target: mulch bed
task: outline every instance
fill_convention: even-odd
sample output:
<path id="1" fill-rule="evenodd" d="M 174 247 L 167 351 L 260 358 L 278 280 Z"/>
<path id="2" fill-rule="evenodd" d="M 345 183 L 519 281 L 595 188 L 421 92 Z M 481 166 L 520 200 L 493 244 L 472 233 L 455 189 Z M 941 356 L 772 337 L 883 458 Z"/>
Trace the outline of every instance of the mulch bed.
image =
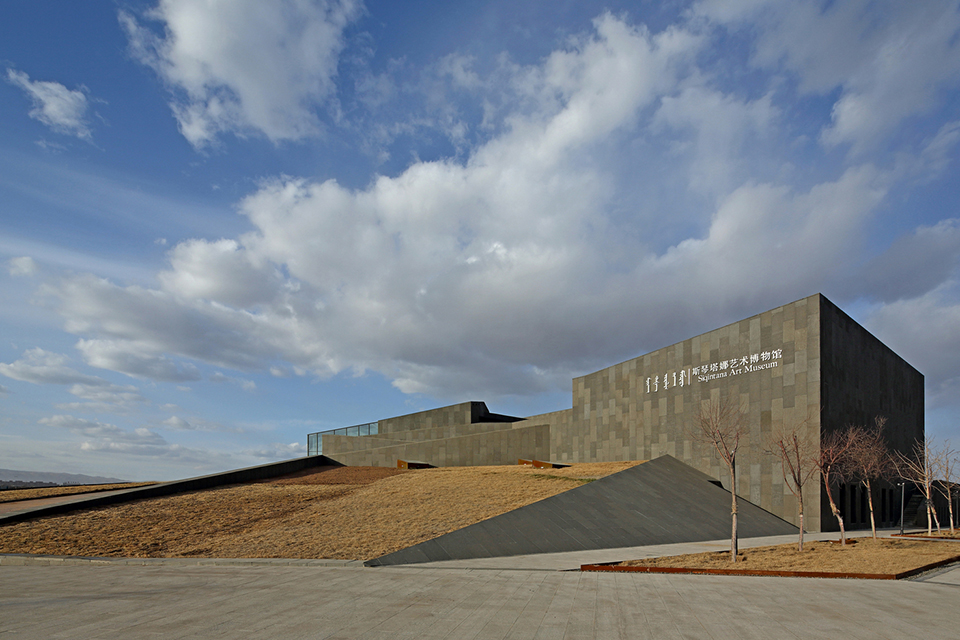
<path id="1" fill-rule="evenodd" d="M 738 564 L 731 564 L 728 551 L 664 557 L 582 566 L 582 571 L 610 571 L 656 573 L 791 577 L 842 578 L 895 580 L 910 577 L 941 567 L 960 562 L 960 549 L 952 545 L 941 546 L 918 540 L 849 539 L 847 546 L 843 547 L 831 541 L 807 542 L 804 552 L 798 552 L 795 544 L 781 545 L 740 550 Z"/>

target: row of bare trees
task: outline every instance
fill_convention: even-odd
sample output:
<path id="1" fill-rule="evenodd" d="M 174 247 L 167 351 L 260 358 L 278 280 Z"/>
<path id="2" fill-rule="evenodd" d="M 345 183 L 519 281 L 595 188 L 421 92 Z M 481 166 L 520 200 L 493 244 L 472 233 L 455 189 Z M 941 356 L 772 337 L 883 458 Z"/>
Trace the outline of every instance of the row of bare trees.
<path id="1" fill-rule="evenodd" d="M 928 517 L 928 533 L 932 532 L 930 523 L 935 521 L 939 532 L 940 524 L 933 503 L 934 491 L 941 491 L 950 507 L 950 530 L 954 530 L 952 494 L 960 458 L 947 442 L 940 444 L 929 438 L 917 443 L 909 455 L 890 449 L 884 436 L 885 418 L 878 415 L 873 426 L 851 425 L 819 438 L 819 446 L 805 435 L 806 422 L 782 430 L 771 438 L 766 452 L 774 456 L 781 464 L 785 484 L 797 500 L 799 524 L 799 550 L 803 551 L 804 515 L 804 487 L 815 478 L 821 479 L 833 514 L 839 525 L 842 545 L 846 544 L 845 523 L 833 493 L 834 488 L 845 483 L 855 483 L 862 487 L 867 496 L 872 534 L 876 538 L 876 523 L 873 500 L 873 485 L 879 481 L 898 478 L 917 487 L 924 496 Z M 748 426 L 745 411 L 738 405 L 730 401 L 720 400 L 702 404 L 692 436 L 695 440 L 713 447 L 727 468 L 731 482 L 731 560 L 736 562 L 738 550 L 736 477 L 736 460 L 740 445 Z"/>

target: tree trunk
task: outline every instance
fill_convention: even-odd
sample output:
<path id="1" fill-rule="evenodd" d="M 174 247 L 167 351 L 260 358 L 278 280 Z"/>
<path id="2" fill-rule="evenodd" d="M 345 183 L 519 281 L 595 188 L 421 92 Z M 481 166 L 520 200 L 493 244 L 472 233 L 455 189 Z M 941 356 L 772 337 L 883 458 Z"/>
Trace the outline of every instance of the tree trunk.
<path id="1" fill-rule="evenodd" d="M 928 531 L 927 529 L 928 536 L 932 535 L 932 501 L 930 497 L 930 493 L 929 488 L 927 488 L 926 497 L 926 506 L 928 526 Z"/>
<path id="2" fill-rule="evenodd" d="M 738 516 L 737 497 L 735 479 L 735 461 L 730 463 L 731 487 L 731 517 L 732 521 L 731 540 L 731 562 L 737 562 L 738 558 L 738 537 L 737 520 Z"/>
<path id="3" fill-rule="evenodd" d="M 864 484 L 865 484 L 868 496 L 868 502 L 871 524 L 872 535 L 875 540 L 877 538 L 873 504 L 872 497 L 872 490 L 871 485 L 869 480 L 866 480 Z"/>
<path id="4" fill-rule="evenodd" d="M 802 494 L 802 490 L 798 492 L 799 522 L 799 538 L 798 551 L 803 552 L 804 518 L 803 501 Z"/>
<path id="5" fill-rule="evenodd" d="M 837 520 L 840 528 L 841 540 L 841 546 L 845 546 L 846 541 L 845 538 L 845 531 L 843 519 L 835 503 L 829 484 L 824 483 L 825 488 L 832 513 Z"/>
<path id="6" fill-rule="evenodd" d="M 948 481 L 947 489 L 946 491 L 947 495 L 947 499 L 949 511 L 949 520 L 951 534 L 955 532 L 954 521 L 953 503 L 952 496 L 952 492 Z"/>

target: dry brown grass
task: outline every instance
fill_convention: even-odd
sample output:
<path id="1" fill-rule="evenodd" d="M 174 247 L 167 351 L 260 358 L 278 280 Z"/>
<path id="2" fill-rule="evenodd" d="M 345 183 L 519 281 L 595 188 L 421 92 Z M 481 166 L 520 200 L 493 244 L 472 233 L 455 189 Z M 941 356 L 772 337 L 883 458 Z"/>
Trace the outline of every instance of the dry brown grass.
<path id="1" fill-rule="evenodd" d="M 12 489 L 0 491 L 0 503 L 6 503 L 19 501 L 97 492 L 132 488 L 154 484 L 150 481 L 140 483 L 127 483 L 92 485 L 84 485 L 22 489 Z"/>
<path id="2" fill-rule="evenodd" d="M 849 541 L 846 546 L 831 542 L 805 542 L 804 552 L 798 552 L 796 543 L 740 550 L 737 564 L 731 563 L 729 552 L 716 552 L 663 557 L 623 562 L 621 566 L 677 567 L 695 569 L 729 569 L 775 571 L 797 571 L 870 574 L 895 574 L 951 558 L 960 556 L 960 546 L 952 543 L 919 540 L 858 538 Z"/>
<path id="3" fill-rule="evenodd" d="M 538 469 L 516 466 L 440 468 L 410 471 L 371 467 L 328 468 L 261 483 L 234 486 L 135 502 L 0 527 L 0 552 L 115 557 L 254 557 L 372 559 L 579 486 L 582 482 L 626 469 L 638 462 L 579 464 L 563 469 Z"/>

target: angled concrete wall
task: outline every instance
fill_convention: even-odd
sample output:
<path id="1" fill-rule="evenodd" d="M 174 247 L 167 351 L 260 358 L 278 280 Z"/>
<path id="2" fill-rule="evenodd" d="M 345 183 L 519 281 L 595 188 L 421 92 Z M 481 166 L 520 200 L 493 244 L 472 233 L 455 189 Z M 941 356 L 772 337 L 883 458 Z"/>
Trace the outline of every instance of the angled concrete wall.
<path id="1" fill-rule="evenodd" d="M 367 562 L 367 566 L 377 566 L 484 557 L 536 554 L 722 539 L 730 537 L 730 494 L 713 483 L 711 478 L 668 455 L 549 498 L 391 554 Z M 798 532 L 796 527 L 752 504 L 741 501 L 739 505 L 738 528 L 742 537 L 791 534 Z"/>

